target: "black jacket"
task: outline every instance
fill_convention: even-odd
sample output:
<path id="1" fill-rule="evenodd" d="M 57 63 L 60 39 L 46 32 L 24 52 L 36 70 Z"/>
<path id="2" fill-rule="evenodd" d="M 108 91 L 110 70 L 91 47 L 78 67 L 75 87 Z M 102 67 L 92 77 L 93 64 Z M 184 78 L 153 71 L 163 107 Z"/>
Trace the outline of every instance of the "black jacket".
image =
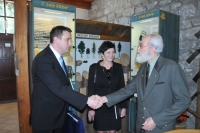
<path id="1" fill-rule="evenodd" d="M 65 74 L 56 57 L 48 45 L 44 50 L 39 53 L 35 58 L 32 65 L 32 70 L 33 90 L 31 100 L 31 121 L 33 129 L 38 130 L 50 130 L 54 129 L 63 127 L 66 111 L 68 104 L 70 104 L 76 108 L 81 109 L 83 109 L 85 106 L 88 98 L 85 96 L 75 91 L 71 88 L 69 79 L 68 78 Z"/>
<path id="2" fill-rule="evenodd" d="M 94 95 L 96 94 L 102 96 L 104 96 L 112 93 L 116 91 L 125 86 L 123 71 L 122 66 L 123 65 L 113 62 L 113 65 L 111 69 L 110 70 L 111 74 L 110 77 L 111 77 L 110 81 L 108 80 L 107 75 L 106 69 L 104 67 L 100 66 L 100 62 L 102 61 L 97 62 L 99 63 L 95 63 L 91 65 L 89 71 L 88 88 L 88 96 Z M 119 103 L 117 107 L 118 108 L 127 108 L 127 103 L 128 102 L 124 101 L 120 103 Z M 108 107 L 105 104 L 104 106 L 97 110 L 95 111 L 102 111 Z M 96 81 L 95 78 L 95 72 L 96 74 Z M 115 113 L 114 112 L 109 112 L 111 113 Z M 110 111 L 112 110 L 113 111 L 112 108 Z M 105 110 L 108 111 L 110 110 Z"/>

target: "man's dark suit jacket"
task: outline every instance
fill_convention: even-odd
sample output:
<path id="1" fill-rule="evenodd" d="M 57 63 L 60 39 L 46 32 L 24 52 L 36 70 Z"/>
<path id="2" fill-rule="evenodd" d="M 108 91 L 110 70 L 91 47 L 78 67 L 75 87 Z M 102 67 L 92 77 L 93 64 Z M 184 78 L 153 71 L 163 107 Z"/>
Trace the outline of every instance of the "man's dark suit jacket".
<path id="1" fill-rule="evenodd" d="M 33 129 L 38 130 L 50 130 L 60 128 L 63 126 L 68 105 L 70 104 L 71 105 L 78 109 L 82 110 L 85 106 L 87 102 L 87 97 L 75 91 L 71 88 L 70 82 L 68 78 L 65 74 L 56 57 L 48 45 L 45 49 L 38 54 L 35 58 L 32 65 L 32 72 L 33 88 L 31 102 L 31 121 Z"/>
<path id="2" fill-rule="evenodd" d="M 151 131 L 145 131 L 151 133 L 162 133 L 174 129 L 175 127 L 176 118 L 190 106 L 191 99 L 189 94 L 187 82 L 184 74 L 180 66 L 175 62 L 171 60 L 164 58 L 160 56 L 157 61 L 153 69 L 146 85 L 144 81 L 145 75 L 146 75 L 145 71 L 146 63 L 142 65 L 137 74 L 135 79 L 129 84 L 125 87 L 116 92 L 106 96 L 108 100 L 107 104 L 109 107 L 129 97 L 135 93 L 137 93 L 138 104 L 137 110 L 136 129 L 136 133 L 139 133 L 143 124 L 147 118 L 152 117 L 152 118 L 156 125 L 155 129 Z"/>

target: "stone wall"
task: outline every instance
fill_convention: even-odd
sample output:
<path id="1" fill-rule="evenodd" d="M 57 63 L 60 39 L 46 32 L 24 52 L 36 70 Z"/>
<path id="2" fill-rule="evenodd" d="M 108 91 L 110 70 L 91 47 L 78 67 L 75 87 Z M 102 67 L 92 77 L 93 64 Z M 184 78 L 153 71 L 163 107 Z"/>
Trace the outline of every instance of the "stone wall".
<path id="1" fill-rule="evenodd" d="M 197 56 L 190 64 L 185 61 L 195 50 L 200 49 L 200 39 L 198 39 L 193 35 L 200 30 L 200 0 L 94 0 L 91 8 L 89 11 L 89 20 L 104 22 L 119 24 L 126 25 L 130 25 L 130 16 L 137 15 L 152 11 L 159 9 L 173 13 L 179 15 L 181 20 L 180 23 L 180 37 L 179 48 L 180 46 L 179 55 L 179 63 L 183 69 L 185 73 L 188 83 L 191 96 L 197 91 L 197 83 L 192 80 L 194 76 L 198 73 L 199 69 L 199 63 L 200 55 Z M 187 128 L 195 128 L 195 118 L 192 114 L 188 113 L 189 117 L 190 117 L 187 121 Z M 190 109 L 196 110 L 196 97 L 192 102 Z"/>

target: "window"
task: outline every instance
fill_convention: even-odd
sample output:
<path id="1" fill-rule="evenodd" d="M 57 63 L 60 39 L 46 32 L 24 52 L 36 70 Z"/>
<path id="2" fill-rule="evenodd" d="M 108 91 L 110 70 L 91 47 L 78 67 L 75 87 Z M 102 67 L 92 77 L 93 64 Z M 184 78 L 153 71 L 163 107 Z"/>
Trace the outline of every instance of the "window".
<path id="1" fill-rule="evenodd" d="M 0 0 L 0 33 L 7 34 L 14 34 L 14 3 L 13 1 L 5 0 Z"/>

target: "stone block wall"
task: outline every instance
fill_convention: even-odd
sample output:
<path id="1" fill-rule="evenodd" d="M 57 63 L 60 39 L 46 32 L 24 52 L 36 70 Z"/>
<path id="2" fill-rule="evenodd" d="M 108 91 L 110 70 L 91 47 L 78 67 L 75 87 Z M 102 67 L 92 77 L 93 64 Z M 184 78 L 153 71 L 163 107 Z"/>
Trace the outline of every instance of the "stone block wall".
<path id="1" fill-rule="evenodd" d="M 180 46 L 179 55 L 179 63 L 184 71 L 187 79 L 191 96 L 197 91 L 197 83 L 193 81 L 193 77 L 198 73 L 199 69 L 200 55 L 197 56 L 190 64 L 185 61 L 195 50 L 200 49 L 200 40 L 193 35 L 200 30 L 200 0 L 95 0 L 92 2 L 92 6 L 89 12 L 89 20 L 96 21 L 112 23 L 126 25 L 130 25 L 130 16 L 137 15 L 152 11 L 159 9 L 176 14 L 180 16 L 180 35 L 179 48 Z M 187 128 L 195 128 L 195 118 L 192 114 L 188 113 L 189 117 L 187 121 Z M 192 102 L 190 109 L 196 110 L 196 97 Z"/>

